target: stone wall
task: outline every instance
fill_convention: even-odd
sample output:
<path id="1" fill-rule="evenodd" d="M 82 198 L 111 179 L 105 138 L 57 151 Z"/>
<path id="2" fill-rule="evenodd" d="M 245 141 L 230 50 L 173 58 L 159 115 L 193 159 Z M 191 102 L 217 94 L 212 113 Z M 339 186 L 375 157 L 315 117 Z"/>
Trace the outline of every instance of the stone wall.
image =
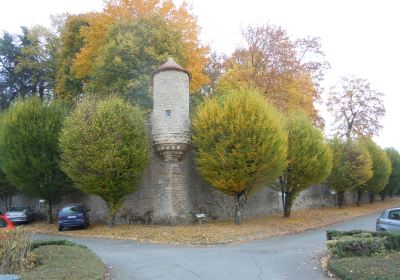
<path id="1" fill-rule="evenodd" d="M 128 195 L 117 217 L 117 223 L 130 223 L 130 217 L 144 216 L 146 212 L 152 211 L 155 223 L 171 224 L 188 223 L 187 217 L 194 217 L 194 213 L 206 213 L 209 218 L 221 220 L 233 219 L 235 203 L 232 197 L 226 195 L 210 186 L 198 173 L 195 166 L 193 152 L 190 148 L 181 162 L 164 162 L 156 152 L 152 152 L 151 162 L 143 174 L 141 182 L 136 192 Z M 281 212 L 282 206 L 280 193 L 270 188 L 266 187 L 250 195 L 243 211 L 244 218 L 266 215 Z M 77 191 L 71 194 L 64 197 L 62 201 L 54 205 L 55 213 L 64 205 L 83 203 L 91 210 L 89 214 L 92 222 L 105 222 L 107 218 L 107 207 L 102 198 Z M 317 185 L 311 187 L 300 194 L 294 203 L 294 209 L 301 209 L 334 206 L 335 198 L 326 187 Z M 20 195 L 13 197 L 13 205 L 32 205 L 43 217 L 46 212 L 44 205 L 39 206 L 39 200 Z M 347 193 L 345 202 L 351 204 L 353 200 L 352 193 Z M 4 205 L 1 200 L 0 208 L 4 209 Z M 175 217 L 172 221 L 164 217 Z"/>

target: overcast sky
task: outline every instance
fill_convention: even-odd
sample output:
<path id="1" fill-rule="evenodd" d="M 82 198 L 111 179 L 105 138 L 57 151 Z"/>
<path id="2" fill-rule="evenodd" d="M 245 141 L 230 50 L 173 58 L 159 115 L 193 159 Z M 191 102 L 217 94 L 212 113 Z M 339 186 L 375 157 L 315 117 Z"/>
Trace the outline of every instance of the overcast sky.
<path id="1" fill-rule="evenodd" d="M 350 75 L 369 79 L 373 88 L 385 93 L 384 103 L 387 111 L 386 116 L 383 120 L 384 130 L 375 139 L 382 147 L 395 146 L 400 152 L 400 103 L 399 90 L 400 70 L 400 39 L 399 35 L 400 19 L 399 12 L 400 2 L 393 0 L 372 1 L 368 0 L 323 0 L 248 0 L 244 1 L 224 0 L 189 0 L 191 5 L 202 29 L 201 37 L 204 43 L 210 44 L 213 49 L 219 52 L 229 54 L 241 43 L 240 29 L 250 24 L 253 25 L 270 23 L 284 27 L 293 38 L 312 36 L 321 37 L 323 49 L 331 66 L 327 76 L 325 84 L 330 85 L 338 81 L 341 76 Z M 74 13 L 101 10 L 103 5 L 103 0 L 0 0 L 0 30 L 17 32 L 20 25 L 31 26 L 35 24 L 50 25 L 49 16 L 65 12 Z M 177 4 L 182 0 L 175 0 Z M 326 120 L 330 118 L 325 115 Z"/>

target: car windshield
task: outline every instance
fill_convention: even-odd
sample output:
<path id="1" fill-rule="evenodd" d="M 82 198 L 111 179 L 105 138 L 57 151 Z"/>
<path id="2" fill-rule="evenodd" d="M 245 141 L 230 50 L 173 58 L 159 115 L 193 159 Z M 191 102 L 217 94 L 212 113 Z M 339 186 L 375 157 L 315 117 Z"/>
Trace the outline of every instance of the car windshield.
<path id="1" fill-rule="evenodd" d="M 23 207 L 11 207 L 9 210 L 9 212 L 21 212 L 25 210 L 27 208 Z"/>
<path id="2" fill-rule="evenodd" d="M 80 206 L 71 206 L 69 207 L 65 207 L 61 210 L 61 214 L 65 215 L 78 214 L 83 212 L 83 208 Z"/>

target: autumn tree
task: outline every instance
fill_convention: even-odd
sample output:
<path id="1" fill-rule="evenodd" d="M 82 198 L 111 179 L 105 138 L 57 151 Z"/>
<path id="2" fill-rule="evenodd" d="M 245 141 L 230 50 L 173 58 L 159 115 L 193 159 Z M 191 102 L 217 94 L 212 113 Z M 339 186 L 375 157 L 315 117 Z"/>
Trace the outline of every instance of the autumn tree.
<path id="1" fill-rule="evenodd" d="M 10 108 L 1 116 L 0 129 L 0 157 L 1 167 L 10 183 L 16 187 L 20 192 L 35 197 L 45 199 L 48 205 L 47 219 L 49 223 L 53 223 L 53 206 L 54 202 L 61 198 L 71 185 L 68 178 L 59 166 L 60 155 L 59 142 L 58 141 L 62 123 L 67 112 L 64 105 L 60 101 L 43 102 L 37 97 L 33 97 L 24 101 L 20 101 Z"/>
<path id="2" fill-rule="evenodd" d="M 315 128 L 310 120 L 305 113 L 298 113 L 292 113 L 287 117 L 286 124 L 286 128 L 288 135 L 288 143 L 287 168 L 279 178 L 277 185 L 282 195 L 283 209 L 285 217 L 290 217 L 292 205 L 299 193 L 314 184 L 319 183 L 329 176 L 332 166 L 332 156 L 329 148 L 324 142 L 323 136 L 319 129 Z"/>
<path id="3" fill-rule="evenodd" d="M 60 138 L 60 143 L 62 150 L 61 167 L 75 184 L 77 188 L 87 193 L 100 196 L 108 205 L 110 226 L 114 226 L 116 214 L 127 195 L 135 191 L 138 185 L 140 177 L 149 160 L 149 151 L 147 134 L 142 111 L 119 98 L 110 97 L 102 100 L 95 100 L 88 98 L 78 104 L 71 116 L 66 119 Z"/>
<path id="4" fill-rule="evenodd" d="M 388 184 L 386 186 L 381 192 L 381 197 L 383 201 L 388 194 L 391 198 L 400 188 L 400 154 L 395 148 L 391 147 L 386 149 L 385 150 L 391 162 L 392 170 L 390 175 Z"/>
<path id="5" fill-rule="evenodd" d="M 362 139 L 362 141 L 369 153 L 371 157 L 372 161 L 372 165 L 373 175 L 367 182 L 366 189 L 370 195 L 370 203 L 373 203 L 375 195 L 384 189 L 387 184 L 388 184 L 390 175 L 392 170 L 391 162 L 388 156 L 385 151 L 381 148 L 369 138 Z"/>
<path id="6" fill-rule="evenodd" d="M 65 46 L 64 51 L 68 54 L 74 54 L 73 63 L 71 64 L 71 55 L 62 56 L 59 62 L 62 65 L 71 65 L 70 71 L 72 75 L 73 79 L 68 75 L 66 76 L 73 81 L 83 81 L 84 86 L 91 79 L 99 65 L 99 60 L 104 60 L 105 50 L 110 51 L 114 48 L 105 45 L 110 43 L 110 32 L 115 34 L 116 29 L 113 27 L 121 22 L 130 23 L 150 17 L 160 17 L 168 23 L 162 27 L 168 27 L 163 34 L 164 37 L 168 31 L 173 30 L 172 38 L 178 32 L 181 37 L 180 41 L 183 47 L 182 51 L 182 55 L 185 59 L 182 65 L 191 72 L 192 76 L 191 87 L 192 92 L 196 91 L 204 84 L 208 82 L 208 77 L 202 72 L 207 62 L 208 47 L 203 46 L 200 42 L 199 37 L 199 29 L 196 18 L 190 12 L 190 10 L 186 3 L 178 7 L 170 0 L 108 0 L 103 11 L 99 13 L 89 13 L 82 15 L 84 23 L 79 28 L 79 37 L 73 28 L 66 29 L 66 33 L 72 30 L 72 34 L 67 35 L 63 38 L 73 35 L 77 35 L 75 44 Z M 151 48 L 158 49 L 158 45 L 146 45 L 146 49 L 151 52 L 145 56 L 149 57 L 154 52 L 159 55 L 156 50 L 151 50 Z M 64 83 L 60 83 L 57 92 L 64 93 L 68 91 L 62 87 L 68 85 Z M 153 36 L 152 43 L 157 43 L 163 40 Z M 77 52 L 74 48 L 80 44 L 82 38 L 83 44 Z M 176 44 L 173 44 L 170 53 L 174 55 Z M 140 40 L 136 40 L 134 47 L 138 47 Z M 162 30 L 158 29 L 156 33 L 161 36 Z M 123 38 L 112 38 L 111 40 L 117 41 Z M 132 51 L 128 48 L 124 51 L 131 51 L 129 55 L 133 55 Z M 164 51 L 168 46 L 163 44 Z M 173 57 L 179 61 L 181 57 Z M 149 71 L 154 70 L 143 69 L 143 71 Z M 112 53 L 107 55 L 112 58 Z M 109 30 L 114 28 L 114 32 Z M 103 55 L 103 59 L 98 57 Z M 68 72 L 68 68 L 63 71 Z M 136 59 L 142 59 L 138 56 Z"/>
<path id="7" fill-rule="evenodd" d="M 349 140 L 344 141 L 336 138 L 331 140 L 329 144 L 332 152 L 332 161 L 333 165 L 331 173 L 327 179 L 328 186 L 336 191 L 337 201 L 340 209 L 344 204 L 344 197 L 345 191 L 357 190 L 361 192 L 366 185 L 367 181 L 373 176 L 372 165 L 372 161 L 366 148 L 357 141 Z M 357 202 L 359 206 L 360 202 L 358 198 Z M 361 194 L 357 196 L 361 199 Z"/>
<path id="8" fill-rule="evenodd" d="M 184 52 L 184 47 L 180 32 L 178 32 L 160 16 L 152 16 L 148 17 L 143 17 L 133 22 L 118 22 L 109 30 L 106 36 L 104 45 L 100 49 L 100 54 L 96 59 L 93 69 L 93 74 L 87 85 L 88 92 L 107 94 L 117 94 L 126 98 L 135 104 L 138 104 L 145 108 L 152 108 L 152 102 L 151 95 L 149 94 L 151 84 L 150 80 L 151 72 L 153 71 L 170 57 L 174 58 L 182 65 L 186 64 L 186 58 Z"/>
<path id="9" fill-rule="evenodd" d="M 320 82 L 323 78 L 324 71 L 328 66 L 321 48 L 318 38 L 310 38 L 300 39 L 295 41 L 290 39 L 286 31 L 280 27 L 272 25 L 266 25 L 258 27 L 247 27 L 242 33 L 245 40 L 245 46 L 237 48 L 232 55 L 227 59 L 225 64 L 226 72 L 220 79 L 221 87 L 232 84 L 228 81 L 235 81 L 241 85 L 246 84 L 250 87 L 257 87 L 267 99 L 271 103 L 282 112 L 287 113 L 301 109 L 305 110 L 308 116 L 316 123 L 321 123 L 322 121 L 313 103 L 320 101 L 320 93 L 322 89 Z"/>
<path id="10" fill-rule="evenodd" d="M 240 224 L 242 220 L 242 210 L 247 198 L 250 193 L 255 191 L 260 187 L 272 182 L 282 173 L 286 166 L 287 137 L 285 133 L 281 117 L 272 106 L 268 104 L 260 94 L 254 91 L 232 91 L 222 96 L 207 99 L 199 106 L 193 120 L 193 142 L 196 148 L 196 162 L 199 172 L 212 186 L 226 194 L 234 197 L 236 207 L 235 212 L 235 223 Z"/>
<path id="11" fill-rule="evenodd" d="M 340 84 L 331 88 L 327 104 L 328 111 L 332 113 L 334 117 L 334 131 L 340 136 L 346 137 L 348 139 L 356 137 L 370 137 L 374 135 L 377 135 L 382 126 L 380 122 L 385 113 L 385 109 L 383 103 L 383 94 L 378 91 L 371 88 L 370 84 L 366 79 L 362 79 L 351 77 L 343 77 Z"/>
<path id="12" fill-rule="evenodd" d="M 84 38 L 80 33 L 82 26 L 88 26 L 88 22 L 85 15 L 70 15 L 66 20 L 60 36 L 61 46 L 57 58 L 57 68 L 55 88 L 56 95 L 60 98 L 69 103 L 74 102 L 83 92 L 83 85 L 84 81 L 76 78 L 75 74 L 72 68 L 75 62 L 76 56 L 84 45 Z"/>

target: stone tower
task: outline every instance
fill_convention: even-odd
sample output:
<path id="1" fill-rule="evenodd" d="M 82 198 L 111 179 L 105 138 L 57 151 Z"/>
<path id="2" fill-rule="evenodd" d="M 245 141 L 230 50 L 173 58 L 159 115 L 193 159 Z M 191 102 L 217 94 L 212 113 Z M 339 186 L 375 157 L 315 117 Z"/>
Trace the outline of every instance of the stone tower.
<path id="1" fill-rule="evenodd" d="M 151 125 L 152 144 L 155 152 L 158 156 L 155 160 L 157 161 L 152 171 L 153 181 L 153 185 L 157 192 L 154 205 L 154 218 L 156 222 L 167 223 L 171 224 L 187 222 L 191 220 L 192 205 L 190 199 L 189 191 L 190 177 L 187 171 L 187 160 L 185 160 L 185 155 L 190 143 L 189 91 L 190 73 L 171 59 L 154 71 L 152 76 L 153 86 L 153 98 L 154 102 Z"/>
<path id="2" fill-rule="evenodd" d="M 189 97 L 189 82 L 191 77 L 189 72 L 176 63 L 170 58 L 166 63 L 159 67 L 153 74 L 153 98 L 154 100 L 152 126 L 152 140 L 155 149 L 165 161 L 178 161 L 182 159 L 190 141 Z"/>

